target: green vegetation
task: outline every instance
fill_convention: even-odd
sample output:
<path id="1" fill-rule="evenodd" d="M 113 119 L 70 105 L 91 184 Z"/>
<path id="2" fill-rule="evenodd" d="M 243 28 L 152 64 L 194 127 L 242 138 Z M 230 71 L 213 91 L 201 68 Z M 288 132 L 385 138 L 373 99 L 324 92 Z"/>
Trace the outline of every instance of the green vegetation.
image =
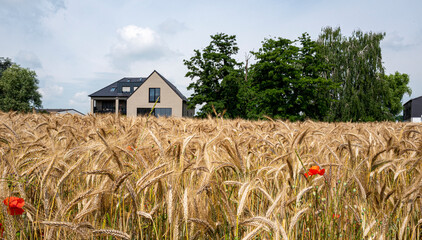
<path id="1" fill-rule="evenodd" d="M 243 117 L 244 113 L 244 108 L 238 104 L 238 93 L 241 85 L 241 81 L 243 73 L 241 69 L 241 64 L 236 61 L 233 56 L 238 53 L 238 49 L 235 36 L 231 36 L 222 33 L 211 36 L 211 43 L 204 50 L 194 50 L 194 56 L 184 62 L 188 69 L 186 76 L 195 81 L 188 86 L 188 90 L 194 89 L 194 92 L 189 99 L 190 108 L 199 104 L 204 104 L 196 115 L 201 117 L 205 117 L 213 112 L 213 106 L 217 112 L 227 111 L 225 116 L 232 117 Z"/>
<path id="2" fill-rule="evenodd" d="M 327 119 L 331 121 L 371 121 L 394 120 L 395 116 L 401 112 L 402 108 L 401 99 L 406 92 L 410 95 L 411 91 L 408 85 L 409 79 L 407 75 L 396 72 L 395 75 L 388 76 L 384 75 L 380 43 L 384 37 L 384 33 L 364 33 L 360 31 L 356 31 L 348 38 L 342 35 L 340 28 L 333 29 L 329 27 L 323 29 L 319 37 L 318 41 L 322 46 L 322 52 L 323 58 L 330 67 L 330 69 L 325 76 L 340 86 L 333 93 L 335 101 L 332 104 Z"/>
<path id="3" fill-rule="evenodd" d="M 411 90 L 408 86 L 409 78 L 407 74 L 396 73 L 388 76 L 384 74 L 380 43 L 384 37 L 385 33 L 364 33 L 356 30 L 350 37 L 342 36 L 340 28 L 323 28 L 317 40 L 313 40 L 305 33 L 295 41 L 279 37 L 264 40 L 260 49 L 256 52 L 251 52 L 256 61 L 248 68 L 248 61 L 246 64 L 237 62 L 234 57 L 238 50 L 235 36 L 231 36 L 221 33 L 211 36 L 212 41 L 203 51 L 195 50 L 195 56 L 184 62 L 188 69 L 186 76 L 193 80 L 188 89 L 193 89 L 194 93 L 190 99 L 190 105 L 204 104 L 197 116 L 202 117 L 212 113 L 212 106 L 219 113 L 224 113 L 226 117 L 233 118 L 261 119 L 265 116 L 278 119 L 301 120 L 307 119 L 331 121 L 373 121 L 394 120 L 402 110 L 401 100 L 404 94 L 411 94 Z"/>
<path id="4" fill-rule="evenodd" d="M 250 109 L 247 115 L 248 118 L 262 118 L 264 115 L 272 117 L 293 120 L 301 120 L 308 118 L 319 120 L 323 120 L 328 111 L 332 100 L 328 93 L 336 87 L 331 80 L 321 77 L 323 72 L 327 70 L 327 65 L 322 61 L 322 57 L 318 50 L 319 46 L 315 42 L 310 39 L 309 35 L 305 34 L 296 41 L 281 38 L 265 40 L 261 49 L 257 52 L 252 53 L 258 61 L 251 67 L 248 109 Z M 296 46 L 298 41 L 301 46 Z"/>
<path id="5" fill-rule="evenodd" d="M 10 59 L 0 58 L 0 111 L 12 111 L 28 112 L 35 108 L 41 108 L 41 96 L 38 91 L 38 80 L 35 72 L 28 69 L 23 68 L 16 64 L 12 63 Z"/>

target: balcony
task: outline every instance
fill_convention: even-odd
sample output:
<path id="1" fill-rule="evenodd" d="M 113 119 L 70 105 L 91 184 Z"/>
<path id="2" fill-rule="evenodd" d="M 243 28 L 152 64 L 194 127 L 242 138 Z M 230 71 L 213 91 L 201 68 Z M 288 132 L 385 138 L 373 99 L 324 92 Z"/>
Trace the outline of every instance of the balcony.
<path id="1" fill-rule="evenodd" d="M 97 100 L 95 101 L 95 105 L 93 108 L 93 113 L 105 114 L 108 113 L 116 113 L 116 107 L 115 109 L 116 104 L 115 100 Z M 119 114 L 124 115 L 126 115 L 127 111 L 126 106 L 126 100 L 119 100 L 119 106 L 118 111 L 119 109 Z"/>

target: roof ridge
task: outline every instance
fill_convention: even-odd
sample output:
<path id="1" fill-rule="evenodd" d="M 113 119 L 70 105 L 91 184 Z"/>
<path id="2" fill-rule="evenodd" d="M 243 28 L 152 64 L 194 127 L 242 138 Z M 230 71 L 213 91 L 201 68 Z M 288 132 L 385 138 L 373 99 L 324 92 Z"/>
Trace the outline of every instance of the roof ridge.
<path id="1" fill-rule="evenodd" d="M 187 101 L 187 98 L 179 91 L 175 85 L 168 80 L 157 71 L 155 70 L 154 69 L 153 73 L 156 72 L 170 87 L 182 100 Z"/>
<path id="2" fill-rule="evenodd" d="M 132 83 L 140 83 L 139 84 L 138 88 L 142 86 L 144 82 L 148 79 L 155 73 L 157 73 L 157 75 L 163 79 L 163 80 L 182 100 L 187 101 L 187 99 L 173 83 L 168 80 L 156 70 L 155 70 L 147 77 L 124 77 L 119 80 L 118 80 L 95 92 L 87 96 L 92 97 L 120 97 L 118 96 L 125 97 L 130 97 L 136 90 L 132 92 L 129 94 L 125 93 L 124 95 L 120 95 L 118 94 L 123 94 L 116 91 L 112 93 L 111 93 L 109 89 L 116 87 L 116 88 L 126 80 L 139 79 L 139 82 L 138 81 L 134 82 L 129 82 Z"/>

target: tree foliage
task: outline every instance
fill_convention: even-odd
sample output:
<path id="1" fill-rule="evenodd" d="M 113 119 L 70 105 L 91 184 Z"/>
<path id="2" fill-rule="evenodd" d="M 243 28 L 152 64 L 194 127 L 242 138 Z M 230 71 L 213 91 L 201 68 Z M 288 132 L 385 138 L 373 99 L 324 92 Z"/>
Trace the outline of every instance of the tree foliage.
<path id="1" fill-rule="evenodd" d="M 309 35 L 305 33 L 296 41 L 292 41 L 288 39 L 278 38 L 264 39 L 262 46 L 258 52 L 252 52 L 257 61 L 251 68 L 250 88 L 251 86 L 248 118 L 259 118 L 265 115 L 270 117 L 296 120 L 308 118 L 322 120 L 329 109 L 331 99 L 329 95 L 331 90 L 335 88 L 335 86 L 330 79 L 323 78 L 322 73 L 328 68 L 321 59 L 318 49 L 320 46 L 310 39 Z"/>
<path id="2" fill-rule="evenodd" d="M 400 80 L 395 78 L 385 77 L 380 44 L 386 34 L 382 33 L 364 33 L 361 31 L 354 31 L 350 37 L 346 37 L 342 35 L 340 28 L 334 28 L 328 27 L 323 29 L 318 41 L 322 47 L 321 52 L 326 62 L 331 68 L 326 72 L 325 77 L 332 80 L 341 87 L 332 91 L 333 100 L 328 117 L 329 121 L 373 121 L 392 120 L 401 109 L 398 105 L 402 98 L 404 93 L 409 91 L 407 85 L 408 81 L 402 80 L 402 76 L 398 73 Z M 397 87 L 402 90 L 396 90 Z"/>
<path id="3" fill-rule="evenodd" d="M 396 71 L 395 74 L 383 75 L 382 78 L 385 79 L 388 86 L 387 91 L 387 100 L 385 104 L 388 110 L 393 116 L 397 116 L 403 109 L 403 106 L 401 101 L 405 93 L 406 94 L 411 95 L 412 91 L 408 86 L 409 80 L 409 76 L 406 74 L 402 74 Z"/>
<path id="4" fill-rule="evenodd" d="M 267 116 L 274 118 L 297 120 L 309 119 L 335 121 L 373 121 L 394 120 L 402 110 L 401 101 L 405 93 L 410 94 L 408 74 L 395 73 L 387 76 L 384 72 L 380 43 L 384 39 L 385 33 L 365 33 L 356 30 L 350 37 L 343 36 L 340 29 L 328 27 L 323 29 L 317 41 L 313 41 L 306 32 L 295 41 L 279 37 L 266 39 L 262 42 L 262 46 L 257 52 L 251 52 L 256 61 L 248 71 L 247 66 L 243 70 L 243 64 L 236 61 L 234 57 L 238 52 L 236 37 L 221 33 L 211 36 L 211 43 L 202 50 L 194 50 L 194 56 L 184 62 L 188 69 L 186 76 L 193 80 L 187 89 L 195 91 L 189 99 L 190 106 L 203 105 L 197 115 L 203 117 L 213 112 L 212 106 L 219 113 L 227 111 L 225 116 L 255 119 Z"/>
<path id="5" fill-rule="evenodd" d="M 0 110 L 5 111 L 17 111 L 28 112 L 34 107 L 38 108 L 41 107 L 41 96 L 38 91 L 38 85 L 39 81 L 36 77 L 36 73 L 28 69 L 23 68 L 11 62 L 10 59 L 0 59 Z"/>
<path id="6" fill-rule="evenodd" d="M 7 58 L 0 57 L 0 77 L 2 76 L 2 72 L 6 70 L 7 68 L 11 67 L 13 63 L 12 63 L 11 59 Z"/>
<path id="7" fill-rule="evenodd" d="M 218 112 L 226 111 L 226 116 L 231 117 L 238 117 L 242 115 L 243 108 L 240 108 L 237 101 L 240 85 L 243 78 L 243 73 L 241 69 L 242 64 L 238 62 L 232 57 L 238 53 L 238 49 L 235 36 L 222 33 L 212 35 L 210 44 L 202 50 L 194 50 L 194 56 L 188 60 L 184 60 L 184 64 L 189 69 L 185 76 L 194 81 L 188 86 L 188 90 L 194 89 L 194 92 L 189 99 L 189 103 L 190 107 L 203 104 L 200 110 L 197 114 L 200 118 L 213 113 L 212 106 Z"/>

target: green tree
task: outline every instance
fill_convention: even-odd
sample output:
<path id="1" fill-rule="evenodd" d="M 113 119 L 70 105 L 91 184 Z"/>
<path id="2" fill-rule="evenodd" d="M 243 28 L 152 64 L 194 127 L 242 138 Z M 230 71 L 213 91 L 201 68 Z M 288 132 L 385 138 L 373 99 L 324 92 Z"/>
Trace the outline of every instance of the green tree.
<path id="1" fill-rule="evenodd" d="M 372 121 L 393 120 L 395 116 L 400 110 L 401 100 L 404 94 L 410 90 L 407 86 L 406 77 L 399 74 L 395 77 L 385 77 L 380 44 L 386 34 L 382 33 L 364 33 L 361 31 L 356 31 L 348 38 L 342 35 L 340 28 L 325 27 L 319 37 L 318 42 L 322 47 L 320 51 L 325 61 L 330 67 L 328 71 L 323 74 L 327 79 L 331 79 L 341 87 L 333 90 L 331 95 L 333 99 L 330 109 L 328 120 L 333 121 Z"/>
<path id="2" fill-rule="evenodd" d="M 235 36 L 222 33 L 212 35 L 210 44 L 202 50 L 194 50 L 194 56 L 188 60 L 184 60 L 184 64 L 189 69 L 185 76 L 194 81 L 188 86 L 188 90 L 195 90 L 189 99 L 189 107 L 203 104 L 200 110 L 197 114 L 201 118 L 213 113 L 212 106 L 220 113 L 226 111 L 226 117 L 241 117 L 245 108 L 239 108 L 237 99 L 240 86 L 243 79 L 243 72 L 241 68 L 242 64 L 238 62 L 232 57 L 238 53 L 238 49 Z"/>
<path id="3" fill-rule="evenodd" d="M 11 59 L 7 58 L 0 57 L 0 77 L 2 76 L 2 72 L 6 70 L 8 68 L 12 66 L 12 62 Z"/>
<path id="4" fill-rule="evenodd" d="M 385 104 L 391 114 L 393 118 L 396 118 L 403 109 L 402 101 L 403 95 L 407 93 L 410 96 L 412 92 L 408 86 L 409 80 L 409 76 L 406 74 L 402 74 L 396 71 L 395 74 L 385 75 L 382 78 L 386 80 L 388 87 L 387 96 Z"/>
<path id="5" fill-rule="evenodd" d="M 36 73 L 28 69 L 22 68 L 16 64 L 12 64 L 1 71 L 0 84 L 0 110 L 5 111 L 17 111 L 28 112 L 34 107 L 38 108 L 41 107 L 41 96 L 38 91 L 38 84 L 39 82 L 36 77 Z M 5 65 L 3 61 L 1 66 Z"/>
<path id="6" fill-rule="evenodd" d="M 258 52 L 252 52 L 257 61 L 251 68 L 249 99 L 250 97 L 248 117 L 253 118 L 259 118 L 265 115 L 270 117 L 297 120 L 308 118 L 322 120 L 329 109 L 331 99 L 329 96 L 330 92 L 335 86 L 330 79 L 321 77 L 327 67 L 322 61 L 318 50 L 319 46 L 305 33 L 296 41 L 282 38 L 264 39 L 262 46 Z M 296 46 L 298 41 L 301 46 Z"/>

